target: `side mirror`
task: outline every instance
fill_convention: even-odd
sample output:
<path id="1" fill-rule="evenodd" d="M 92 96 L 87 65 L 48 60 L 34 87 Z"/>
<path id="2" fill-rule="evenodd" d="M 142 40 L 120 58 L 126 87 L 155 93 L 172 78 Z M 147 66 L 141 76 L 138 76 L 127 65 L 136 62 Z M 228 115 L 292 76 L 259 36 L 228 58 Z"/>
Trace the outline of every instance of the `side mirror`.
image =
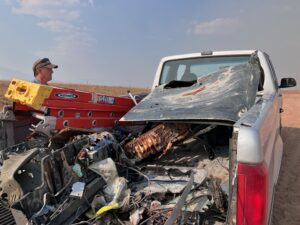
<path id="1" fill-rule="evenodd" d="M 295 87 L 296 85 L 296 80 L 293 78 L 283 78 L 281 79 L 281 83 L 279 87 L 280 88 L 284 88 Z"/>

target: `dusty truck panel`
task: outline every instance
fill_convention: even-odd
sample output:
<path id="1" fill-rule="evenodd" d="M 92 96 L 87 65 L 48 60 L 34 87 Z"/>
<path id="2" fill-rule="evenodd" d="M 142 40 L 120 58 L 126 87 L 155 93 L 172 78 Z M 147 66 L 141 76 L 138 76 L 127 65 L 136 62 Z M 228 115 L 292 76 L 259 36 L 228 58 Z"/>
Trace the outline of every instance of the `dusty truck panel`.
<path id="1" fill-rule="evenodd" d="M 245 133 L 245 135 L 240 135 L 238 145 L 238 149 L 240 149 L 240 154 L 238 154 L 238 161 L 246 163 L 259 163 L 263 161 L 265 154 L 269 154 L 273 150 L 264 148 L 270 141 L 272 143 L 276 140 L 281 140 L 279 128 L 280 128 L 280 114 L 276 113 L 280 110 L 279 102 L 274 100 L 275 96 L 270 95 L 264 97 L 260 99 L 254 107 L 240 120 L 234 126 L 239 127 L 240 133 Z M 276 129 L 274 129 L 274 124 L 276 125 Z M 282 147 L 281 145 L 278 147 Z M 259 142 L 256 141 L 259 140 Z M 252 153 L 255 152 L 255 154 Z"/>
<path id="2" fill-rule="evenodd" d="M 237 157 L 237 161 L 244 164 L 254 165 L 263 165 L 267 170 L 266 179 L 267 184 L 266 191 L 268 200 L 265 206 L 266 219 L 271 217 L 269 216 L 272 212 L 273 196 L 276 183 L 278 179 L 283 151 L 283 146 L 282 139 L 280 135 L 280 107 L 281 99 L 278 100 L 278 93 L 274 93 L 273 95 L 267 95 L 262 98 L 244 118 L 234 125 L 239 128 L 239 136 L 237 142 L 237 146 L 238 152 Z"/>
<path id="3" fill-rule="evenodd" d="M 164 84 L 154 89 L 142 102 L 127 113 L 120 121 L 164 121 L 181 120 L 185 121 L 200 120 L 212 120 L 232 123 L 238 120 L 240 116 L 249 110 L 254 103 L 258 85 L 261 74 L 258 59 L 253 56 L 249 63 L 227 68 L 200 78 L 195 82 L 190 82 L 172 81 L 168 84 Z"/>

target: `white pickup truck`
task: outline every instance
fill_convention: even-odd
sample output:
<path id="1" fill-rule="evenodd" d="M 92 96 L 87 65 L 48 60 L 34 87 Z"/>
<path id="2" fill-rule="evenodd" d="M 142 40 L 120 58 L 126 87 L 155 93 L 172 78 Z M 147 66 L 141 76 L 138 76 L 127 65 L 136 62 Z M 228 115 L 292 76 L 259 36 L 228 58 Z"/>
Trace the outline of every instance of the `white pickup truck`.
<path id="1" fill-rule="evenodd" d="M 228 128 L 227 133 L 224 129 L 219 132 L 215 132 L 215 143 L 209 143 L 215 147 L 220 139 L 229 138 L 227 156 L 229 160 L 229 189 L 228 206 L 226 223 L 241 225 L 265 225 L 271 223 L 272 207 L 275 189 L 279 174 L 282 159 L 283 145 L 281 134 L 281 124 L 282 100 L 280 88 L 295 87 L 296 81 L 292 78 L 285 78 L 281 80 L 282 84 L 278 85 L 274 68 L 268 55 L 262 51 L 248 50 L 244 51 L 230 51 L 208 52 L 171 56 L 163 58 L 159 65 L 155 76 L 151 94 L 144 99 L 141 103 L 125 116 L 125 120 L 132 121 L 179 122 L 223 126 Z"/>
<path id="2" fill-rule="evenodd" d="M 280 86 L 277 82 L 275 71 L 268 55 L 260 51 L 249 50 L 241 51 L 207 52 L 166 57 L 161 60 L 156 73 L 151 93 L 122 117 L 116 127 L 103 131 L 101 126 L 91 130 L 76 129 L 68 127 L 58 132 L 51 131 L 51 137 L 43 134 L 42 130 L 36 130 L 27 141 L 20 143 L 12 139 L 14 117 L 9 110 L 0 113 L 0 224 L 33 224 L 61 225 L 70 224 L 129 224 L 166 225 L 177 224 L 267 225 L 271 225 L 273 198 L 282 160 L 283 144 L 281 137 L 281 124 L 282 100 L 279 88 L 295 87 L 296 81 L 292 78 L 282 78 Z M 44 120 L 43 127 L 49 127 Z M 112 116 L 115 112 L 111 111 L 108 115 Z"/>

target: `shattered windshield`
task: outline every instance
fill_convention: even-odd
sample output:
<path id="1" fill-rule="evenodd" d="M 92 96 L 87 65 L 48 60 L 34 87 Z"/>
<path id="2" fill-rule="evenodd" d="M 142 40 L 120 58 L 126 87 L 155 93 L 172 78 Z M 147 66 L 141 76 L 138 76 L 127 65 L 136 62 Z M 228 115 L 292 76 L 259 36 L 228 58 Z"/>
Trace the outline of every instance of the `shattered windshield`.
<path id="1" fill-rule="evenodd" d="M 203 57 L 186 59 L 176 60 L 169 61 L 164 64 L 160 80 L 160 84 L 164 84 L 174 80 L 186 81 L 190 81 L 198 79 L 200 77 L 217 71 L 229 67 L 247 63 L 249 61 L 250 55 L 245 56 L 233 56 L 211 57 Z"/>

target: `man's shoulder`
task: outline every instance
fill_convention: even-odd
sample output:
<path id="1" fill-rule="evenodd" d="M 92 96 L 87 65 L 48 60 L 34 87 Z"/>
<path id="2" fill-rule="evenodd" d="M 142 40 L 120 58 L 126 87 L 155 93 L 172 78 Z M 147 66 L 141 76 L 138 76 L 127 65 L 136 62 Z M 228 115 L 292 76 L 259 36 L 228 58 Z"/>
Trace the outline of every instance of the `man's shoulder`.
<path id="1" fill-rule="evenodd" d="M 40 81 L 36 79 L 35 79 L 31 81 L 32 83 L 41 84 L 41 81 Z"/>

